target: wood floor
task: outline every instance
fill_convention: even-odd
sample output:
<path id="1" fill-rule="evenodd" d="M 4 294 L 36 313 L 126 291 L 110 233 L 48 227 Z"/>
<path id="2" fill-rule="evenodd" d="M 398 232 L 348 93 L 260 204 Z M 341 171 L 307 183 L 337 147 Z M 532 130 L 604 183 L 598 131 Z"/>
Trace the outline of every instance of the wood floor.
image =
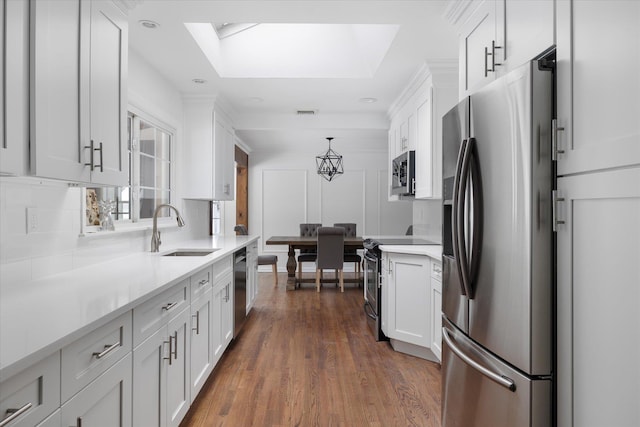
<path id="1" fill-rule="evenodd" d="M 241 334 L 229 347 L 183 421 L 180 427 L 246 426 L 440 426 L 440 369 L 438 364 L 393 351 L 387 342 L 376 342 L 367 327 L 363 309 L 362 289 L 347 285 L 343 294 L 331 284 L 325 284 L 319 294 L 312 283 L 299 290 L 286 292 L 286 274 L 280 274 L 278 287 L 274 288 L 272 274 L 260 273 L 259 296 Z"/>

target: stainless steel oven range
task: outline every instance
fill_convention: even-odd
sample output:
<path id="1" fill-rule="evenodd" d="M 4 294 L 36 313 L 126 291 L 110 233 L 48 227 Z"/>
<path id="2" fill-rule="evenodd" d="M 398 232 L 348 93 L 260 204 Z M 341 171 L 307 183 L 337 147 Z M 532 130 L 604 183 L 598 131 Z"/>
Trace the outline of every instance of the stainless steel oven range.
<path id="1" fill-rule="evenodd" d="M 381 316 L 384 305 L 381 299 L 381 286 L 384 286 L 381 276 L 381 252 L 379 245 L 431 245 L 436 243 L 422 238 L 410 237 L 401 237 L 367 238 L 363 240 L 364 252 L 364 311 L 367 317 L 369 327 L 373 334 L 376 341 L 389 341 L 382 330 L 381 320 Z"/>

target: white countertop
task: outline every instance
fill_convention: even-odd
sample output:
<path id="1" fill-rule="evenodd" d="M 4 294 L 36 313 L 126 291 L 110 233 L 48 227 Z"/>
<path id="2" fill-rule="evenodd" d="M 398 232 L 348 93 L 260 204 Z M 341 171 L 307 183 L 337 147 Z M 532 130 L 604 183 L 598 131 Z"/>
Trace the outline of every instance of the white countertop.
<path id="1" fill-rule="evenodd" d="M 441 262 L 442 252 L 442 245 L 380 245 L 379 249 L 384 252 L 421 255 L 428 256 L 437 260 Z"/>
<path id="2" fill-rule="evenodd" d="M 142 252 L 129 254 L 123 257 L 30 282 L 0 285 L 0 380 L 16 373 L 78 338 L 87 332 L 113 319 L 205 267 L 258 239 L 258 236 L 227 236 L 188 241 L 172 246 L 162 246 L 159 253 Z M 188 249 L 218 248 L 211 255 L 191 257 L 164 257 L 160 255 L 174 249 Z"/>

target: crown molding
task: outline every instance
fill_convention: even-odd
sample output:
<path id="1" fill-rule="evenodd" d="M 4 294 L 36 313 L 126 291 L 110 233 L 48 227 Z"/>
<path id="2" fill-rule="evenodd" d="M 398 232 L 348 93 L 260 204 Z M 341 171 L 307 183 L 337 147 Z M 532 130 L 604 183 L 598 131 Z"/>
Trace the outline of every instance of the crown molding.
<path id="1" fill-rule="evenodd" d="M 477 8 L 482 1 L 476 0 L 449 0 L 449 1 L 443 13 L 443 18 L 452 25 L 456 28 L 459 29 L 462 25 L 466 19 L 467 11 Z M 475 7 L 471 8 L 472 4 Z"/>

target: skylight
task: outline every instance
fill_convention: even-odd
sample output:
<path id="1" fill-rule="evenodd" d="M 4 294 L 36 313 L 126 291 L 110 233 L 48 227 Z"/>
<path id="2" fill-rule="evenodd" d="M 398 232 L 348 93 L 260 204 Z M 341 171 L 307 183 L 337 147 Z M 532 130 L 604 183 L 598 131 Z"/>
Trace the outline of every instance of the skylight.
<path id="1" fill-rule="evenodd" d="M 400 25 L 381 24 L 230 24 L 243 29 L 231 36 L 219 37 L 213 23 L 185 23 L 186 27 L 220 77 L 229 78 L 372 78 L 390 47 Z"/>

